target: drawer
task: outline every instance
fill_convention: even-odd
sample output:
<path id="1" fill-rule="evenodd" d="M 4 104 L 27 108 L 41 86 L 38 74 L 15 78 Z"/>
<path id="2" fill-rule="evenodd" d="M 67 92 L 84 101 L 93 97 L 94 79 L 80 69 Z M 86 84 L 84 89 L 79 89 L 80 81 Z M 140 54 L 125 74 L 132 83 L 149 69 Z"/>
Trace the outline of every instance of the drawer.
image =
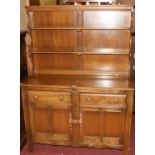
<path id="1" fill-rule="evenodd" d="M 67 104 L 71 104 L 71 97 L 70 93 L 64 92 L 57 92 L 41 91 L 30 91 L 28 92 L 29 100 L 29 101 L 39 103 L 49 103 L 51 105 L 59 104 L 60 103 Z"/>
<path id="2" fill-rule="evenodd" d="M 86 105 L 95 104 L 93 105 L 100 104 L 126 104 L 126 95 L 114 94 L 84 94 L 86 93 L 80 95 L 80 104 L 82 105 Z"/>

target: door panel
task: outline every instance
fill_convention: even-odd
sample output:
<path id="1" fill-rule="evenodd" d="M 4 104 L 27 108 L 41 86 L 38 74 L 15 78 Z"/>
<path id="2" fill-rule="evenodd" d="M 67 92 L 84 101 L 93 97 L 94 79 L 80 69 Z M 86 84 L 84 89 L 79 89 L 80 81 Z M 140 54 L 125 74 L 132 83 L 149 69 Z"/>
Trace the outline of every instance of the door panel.
<path id="1" fill-rule="evenodd" d="M 69 117 L 70 113 L 66 110 L 62 110 L 58 109 L 56 110 L 54 109 L 52 113 L 52 120 L 53 132 L 56 133 L 60 133 L 65 134 L 69 133 L 70 123 L 69 125 L 70 115 Z"/>
<path id="2" fill-rule="evenodd" d="M 30 121 L 32 133 L 32 138 L 34 142 L 42 142 L 43 138 L 45 141 L 50 143 L 55 142 L 59 144 L 64 142 L 64 144 L 68 143 L 72 140 L 70 140 L 72 134 L 71 113 L 71 103 L 67 103 L 72 99 L 69 99 L 69 93 L 61 92 L 38 91 L 37 91 L 29 91 L 29 100 L 30 104 L 29 105 L 30 117 Z M 64 96 L 63 98 L 61 97 Z"/>
<path id="3" fill-rule="evenodd" d="M 91 104 L 86 104 L 82 102 L 86 102 L 85 101 L 82 94 L 81 93 L 82 97 L 80 101 L 80 107 L 81 125 L 80 123 L 81 128 L 80 133 L 81 131 L 81 142 L 80 140 L 81 145 L 97 146 L 101 147 L 105 146 L 110 147 L 108 146 L 115 147 L 119 147 L 123 144 L 122 140 L 124 129 L 124 125 L 126 110 L 126 101 L 124 104 L 117 102 L 112 103 L 112 102 L 106 104 L 106 100 L 105 99 L 109 98 L 109 95 L 113 97 L 113 95 L 100 94 L 96 94 L 96 98 Z M 118 97 L 123 97 L 122 100 L 125 96 L 125 94 L 118 94 Z M 104 103 L 97 103 L 97 101 L 101 101 L 101 96 Z M 91 94 L 84 93 L 86 94 L 83 95 L 91 97 Z M 92 94 L 93 100 L 94 98 L 95 94 Z M 117 95 L 115 95 L 115 98 L 117 98 Z M 98 100 L 97 98 L 98 96 L 99 98 Z M 113 100 L 114 99 L 110 100 L 113 101 Z M 108 99 L 107 102 L 109 101 Z"/>
<path id="4" fill-rule="evenodd" d="M 35 125 L 34 123 L 35 129 L 33 129 L 37 132 L 45 132 L 43 133 L 49 132 L 49 123 L 48 116 L 49 118 L 48 114 L 47 110 L 48 112 L 48 110 L 44 108 L 35 108 L 33 112 L 34 112 L 34 121 Z"/>
<path id="5" fill-rule="evenodd" d="M 83 134 L 87 136 L 99 136 L 99 113 L 95 111 L 83 111 L 82 114 L 82 120 L 83 130 Z"/>
<path id="6" fill-rule="evenodd" d="M 123 123 L 124 125 L 125 112 L 105 112 L 104 115 L 103 122 L 105 123 L 103 123 L 106 127 L 104 129 L 104 135 L 107 137 L 121 137 L 123 133 L 124 128 Z"/>

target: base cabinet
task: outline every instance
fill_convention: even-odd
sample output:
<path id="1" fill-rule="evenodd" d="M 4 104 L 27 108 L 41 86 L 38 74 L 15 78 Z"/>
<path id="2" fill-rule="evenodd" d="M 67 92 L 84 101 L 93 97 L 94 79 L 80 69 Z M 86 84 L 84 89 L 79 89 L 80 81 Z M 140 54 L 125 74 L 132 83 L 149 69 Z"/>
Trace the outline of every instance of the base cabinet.
<path id="1" fill-rule="evenodd" d="M 29 149 L 31 152 L 33 143 L 41 143 L 57 145 L 76 146 L 81 146 L 101 148 L 114 148 L 121 149 L 128 148 L 129 142 L 130 129 L 132 106 L 132 91 L 119 91 L 115 92 L 112 91 L 104 93 L 104 91 L 99 93 L 94 92 L 79 92 L 83 90 L 62 91 L 38 90 L 26 88 L 23 87 L 22 91 L 23 97 L 23 103 L 25 115 L 26 126 L 28 133 L 29 131 L 28 137 Z"/>

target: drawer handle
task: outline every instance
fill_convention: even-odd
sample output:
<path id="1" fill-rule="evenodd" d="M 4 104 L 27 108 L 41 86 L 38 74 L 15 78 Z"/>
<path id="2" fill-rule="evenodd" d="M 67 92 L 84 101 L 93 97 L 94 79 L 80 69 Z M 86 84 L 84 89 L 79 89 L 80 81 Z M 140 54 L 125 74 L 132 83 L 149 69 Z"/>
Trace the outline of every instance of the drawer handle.
<path id="1" fill-rule="evenodd" d="M 63 101 L 64 99 L 63 95 L 62 97 L 61 95 L 59 98 L 60 101 Z"/>
<path id="2" fill-rule="evenodd" d="M 78 56 L 82 55 L 82 53 L 78 52 L 77 54 Z"/>
<path id="3" fill-rule="evenodd" d="M 87 102 L 90 102 L 92 100 L 89 98 L 87 98 Z"/>
<path id="4" fill-rule="evenodd" d="M 116 99 L 114 101 L 115 103 L 119 103 L 117 102 L 120 100 Z"/>
<path id="5" fill-rule="evenodd" d="M 36 99 L 39 97 L 36 95 L 33 97 Z"/>
<path id="6" fill-rule="evenodd" d="M 112 110 L 108 109 L 110 110 L 104 110 L 107 112 L 112 112 L 119 113 L 123 111 L 119 110 Z"/>

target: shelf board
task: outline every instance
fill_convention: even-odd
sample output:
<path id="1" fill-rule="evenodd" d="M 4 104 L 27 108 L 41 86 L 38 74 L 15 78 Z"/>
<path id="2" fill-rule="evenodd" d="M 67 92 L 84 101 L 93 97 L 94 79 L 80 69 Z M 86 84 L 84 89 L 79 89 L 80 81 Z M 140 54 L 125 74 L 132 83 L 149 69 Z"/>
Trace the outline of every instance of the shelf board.
<path id="1" fill-rule="evenodd" d="M 88 70 L 75 70 L 77 71 L 71 70 L 62 70 L 64 71 L 60 70 L 51 70 L 53 69 L 47 70 L 49 69 L 45 70 L 40 70 L 42 69 L 36 70 L 35 68 L 35 74 L 57 74 L 57 75 L 61 74 L 68 75 L 92 75 L 105 76 L 109 76 L 128 77 L 128 74 L 130 73 L 126 72 L 112 72 L 108 71 L 106 72 L 107 71 Z"/>
<path id="2" fill-rule="evenodd" d="M 130 30 L 131 28 L 132 27 L 127 27 L 113 28 L 99 27 L 78 27 L 74 26 L 76 27 L 33 27 L 29 29 L 32 30 L 75 30 L 79 31 L 84 30 Z"/>
<path id="3" fill-rule="evenodd" d="M 133 6 L 131 5 L 97 5 L 93 6 L 93 5 L 85 7 L 87 6 L 83 5 L 78 6 L 70 5 L 52 5 L 52 8 L 49 4 L 49 6 L 47 5 L 45 6 L 26 6 L 27 11 L 33 12 L 44 11 L 67 11 L 65 10 L 69 11 L 74 10 L 72 11 L 77 11 L 81 10 L 83 11 L 87 10 L 85 11 L 91 10 L 89 11 L 98 10 L 102 11 L 107 10 L 114 10 L 123 11 L 121 10 L 125 11 L 129 11 L 133 10 Z"/>
<path id="4" fill-rule="evenodd" d="M 35 54 L 69 54 L 84 55 L 127 55 L 131 52 L 130 51 L 129 49 L 121 49 L 105 48 L 105 49 L 103 48 L 101 49 L 84 49 L 84 51 L 74 51 L 76 52 L 71 51 L 67 50 L 69 51 L 55 51 L 51 49 L 39 49 L 41 50 L 32 49 L 32 52 L 30 53 Z"/>

